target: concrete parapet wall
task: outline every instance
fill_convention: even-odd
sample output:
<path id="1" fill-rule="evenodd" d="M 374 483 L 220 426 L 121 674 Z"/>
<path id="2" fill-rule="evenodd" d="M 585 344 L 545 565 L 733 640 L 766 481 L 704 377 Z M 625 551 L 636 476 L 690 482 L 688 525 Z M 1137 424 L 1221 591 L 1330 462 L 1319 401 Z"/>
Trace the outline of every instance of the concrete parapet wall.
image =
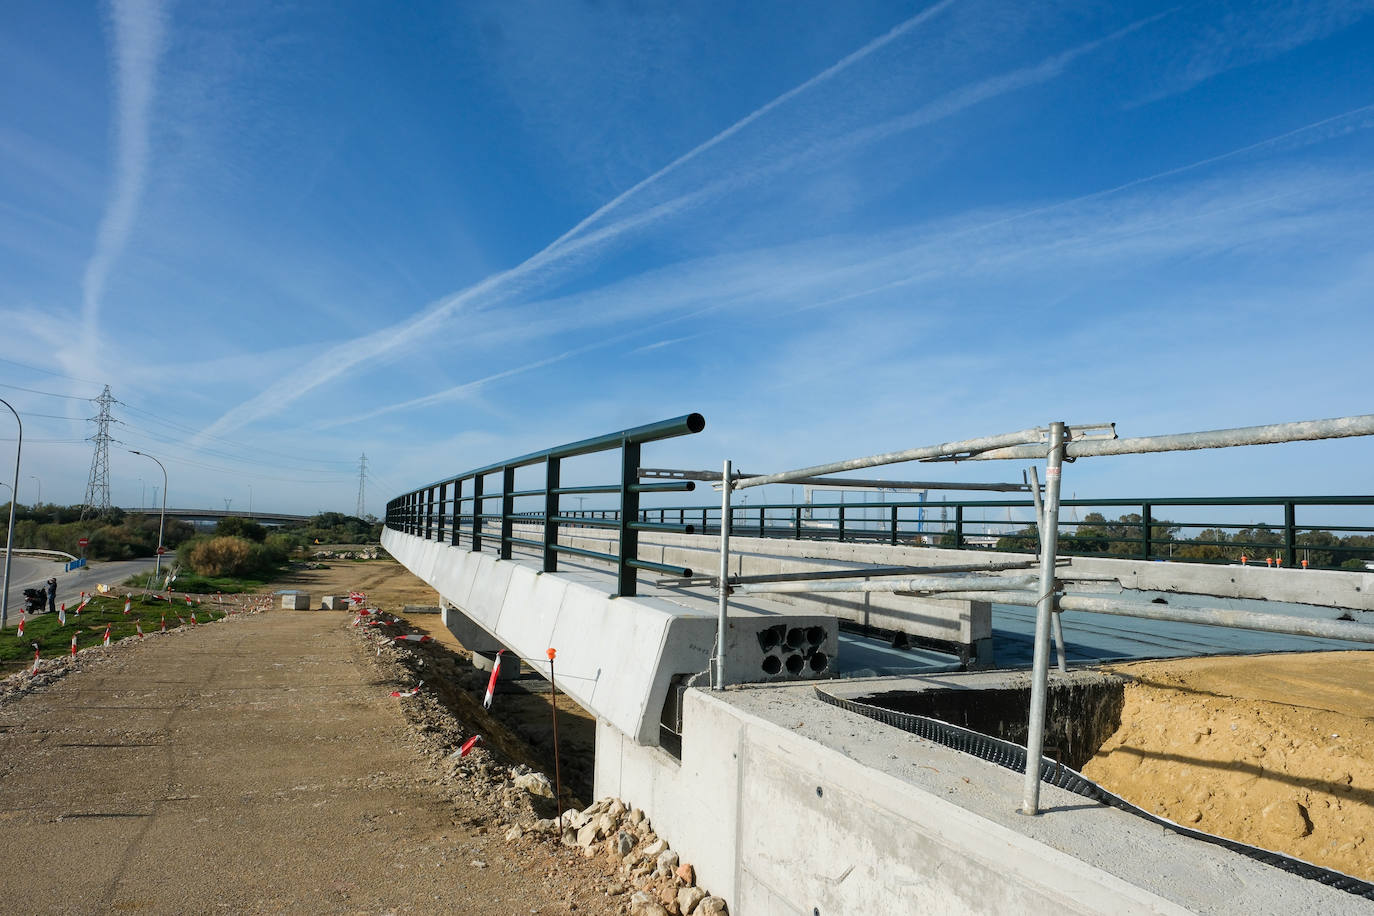
<path id="1" fill-rule="evenodd" d="M 607 595 L 605 576 L 571 570 L 547 576 L 531 566 L 389 530 L 383 531 L 383 544 L 390 554 L 436 590 L 497 641 L 538 670 L 548 671 L 546 649 L 557 648 L 558 685 L 582 706 L 639 743 L 658 743 L 660 717 L 673 675 L 695 674 L 706 669 L 715 633 L 714 618 L 684 614 L 682 608 L 657 598 L 612 598 Z"/>
<path id="2" fill-rule="evenodd" d="M 658 749 L 636 746 L 607 723 L 598 723 L 595 794 L 617 796 L 646 810 L 657 833 L 696 868 L 699 884 L 728 899 L 732 913 L 753 914 L 1044 913 L 1171 913 L 1210 912 L 1355 913 L 1367 903 L 1214 846 L 1166 832 L 1140 819 L 1046 785 L 1042 800 L 1047 813 L 1029 819 L 1016 813 L 1021 775 L 825 705 L 802 687 L 744 689 L 720 694 L 690 689 L 685 696 L 681 763 Z"/>

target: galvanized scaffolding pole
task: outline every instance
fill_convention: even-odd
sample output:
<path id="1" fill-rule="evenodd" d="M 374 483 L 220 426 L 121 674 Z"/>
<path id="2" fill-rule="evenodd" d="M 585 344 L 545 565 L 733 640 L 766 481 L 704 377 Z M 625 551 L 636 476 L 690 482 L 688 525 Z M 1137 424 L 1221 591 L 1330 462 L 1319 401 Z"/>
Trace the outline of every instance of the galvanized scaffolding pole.
<path id="1" fill-rule="evenodd" d="M 723 690 L 725 686 L 725 646 L 727 635 L 729 593 L 729 548 L 732 482 L 732 463 L 730 459 L 725 459 L 723 465 L 722 505 L 720 535 L 718 619 L 718 630 L 716 644 L 715 673 L 714 690 Z"/>
<path id="2" fill-rule="evenodd" d="M 1055 578 L 1062 463 L 1064 452 L 1064 424 L 1057 421 L 1051 424 L 1041 531 L 1042 544 L 1039 593 L 1037 607 L 1030 705 L 1028 718 L 1027 755 L 1021 812 L 1030 816 L 1038 813 L 1040 785 L 1040 763 L 1043 750 L 1045 715 L 1048 691 L 1049 638 L 1057 584 Z"/>

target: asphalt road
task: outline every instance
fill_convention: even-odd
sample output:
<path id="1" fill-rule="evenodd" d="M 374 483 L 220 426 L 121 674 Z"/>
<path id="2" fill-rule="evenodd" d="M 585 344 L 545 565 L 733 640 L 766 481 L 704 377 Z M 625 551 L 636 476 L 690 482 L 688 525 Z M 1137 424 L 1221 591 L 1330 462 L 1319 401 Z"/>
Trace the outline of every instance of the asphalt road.
<path id="1" fill-rule="evenodd" d="M 117 585 L 132 575 L 153 569 L 154 558 L 123 561 L 91 562 L 86 567 L 69 572 L 63 572 L 64 561 L 15 555 L 11 562 L 7 625 L 17 626 L 20 611 L 24 606 L 23 589 L 45 587 L 46 579 L 54 576 L 58 579 L 57 601 L 71 607 L 79 600 L 80 591 L 95 592 L 97 584 Z M 4 555 L 0 552 L 0 570 Z"/>

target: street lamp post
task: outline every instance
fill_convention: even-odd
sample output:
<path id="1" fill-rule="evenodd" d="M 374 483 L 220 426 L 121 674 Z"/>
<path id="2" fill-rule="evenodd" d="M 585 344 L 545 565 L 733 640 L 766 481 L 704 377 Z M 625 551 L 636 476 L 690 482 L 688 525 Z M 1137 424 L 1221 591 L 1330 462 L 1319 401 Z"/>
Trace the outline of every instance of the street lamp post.
<path id="1" fill-rule="evenodd" d="M 162 462 L 153 456 L 136 450 L 129 450 L 133 454 L 149 458 L 157 463 L 162 472 L 164 483 L 162 490 L 162 500 L 159 526 L 158 545 L 155 563 L 155 578 L 160 576 L 160 566 L 163 549 L 163 535 L 164 531 L 167 488 L 167 474 Z"/>
<path id="2" fill-rule="evenodd" d="M 20 458 L 22 447 L 22 422 L 17 412 L 8 402 L 0 398 L 0 402 L 14 413 L 18 428 L 14 476 L 12 485 L 3 579 L 3 591 L 0 591 L 0 631 L 7 625 L 7 614 L 15 516 L 15 507 L 20 465 Z"/>

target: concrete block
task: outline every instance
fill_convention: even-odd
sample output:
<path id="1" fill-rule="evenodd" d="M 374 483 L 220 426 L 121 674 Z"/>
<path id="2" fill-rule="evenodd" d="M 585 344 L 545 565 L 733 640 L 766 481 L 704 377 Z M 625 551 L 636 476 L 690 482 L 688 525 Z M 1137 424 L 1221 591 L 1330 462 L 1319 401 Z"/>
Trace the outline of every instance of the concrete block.
<path id="1" fill-rule="evenodd" d="M 289 593 L 282 595 L 281 608 L 287 610 L 311 610 L 311 596 L 307 593 Z"/>
<path id="2" fill-rule="evenodd" d="M 346 610 L 349 606 L 349 599 L 345 596 L 323 596 L 320 605 L 320 609 L 335 610 Z"/>
<path id="3" fill-rule="evenodd" d="M 507 653 L 501 657 L 501 670 L 498 680 L 503 681 L 513 680 L 519 677 L 523 672 L 523 666 L 520 658 L 513 654 Z M 473 651 L 472 656 L 472 664 L 476 669 L 490 672 L 495 664 L 497 651 L 487 651 L 479 652 Z"/>

